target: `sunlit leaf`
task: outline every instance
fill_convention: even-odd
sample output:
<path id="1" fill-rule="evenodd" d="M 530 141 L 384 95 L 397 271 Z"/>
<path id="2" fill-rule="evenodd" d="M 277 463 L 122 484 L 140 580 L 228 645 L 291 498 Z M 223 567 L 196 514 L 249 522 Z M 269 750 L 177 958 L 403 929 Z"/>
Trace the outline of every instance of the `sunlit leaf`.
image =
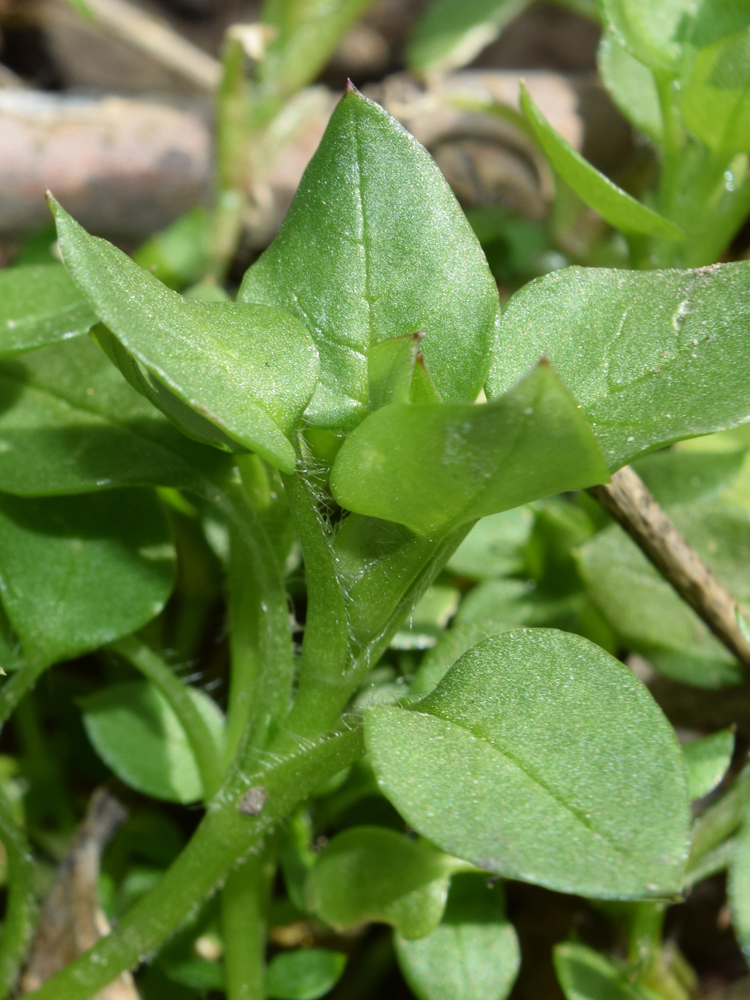
<path id="1" fill-rule="evenodd" d="M 366 743 L 380 787 L 409 825 L 443 849 L 490 871 L 562 891 L 603 898 L 635 898 L 669 895 L 678 889 L 686 853 L 688 806 L 686 767 L 672 729 L 647 690 L 626 667 L 592 643 L 571 634 L 539 629 L 504 633 L 482 641 L 459 658 L 434 691 L 412 708 L 375 706 L 366 714 Z"/>

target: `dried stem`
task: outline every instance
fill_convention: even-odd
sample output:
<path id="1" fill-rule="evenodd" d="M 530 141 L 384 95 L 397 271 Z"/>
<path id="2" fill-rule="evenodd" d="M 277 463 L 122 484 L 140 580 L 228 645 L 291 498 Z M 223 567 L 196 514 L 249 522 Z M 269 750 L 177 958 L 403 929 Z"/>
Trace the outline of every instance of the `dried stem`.
<path id="1" fill-rule="evenodd" d="M 726 587 L 682 536 L 632 468 L 626 466 L 613 474 L 610 484 L 593 487 L 589 491 L 629 534 L 664 577 L 703 620 L 711 630 L 739 661 L 750 667 L 750 647 L 739 626 L 736 618 L 738 603 Z"/>

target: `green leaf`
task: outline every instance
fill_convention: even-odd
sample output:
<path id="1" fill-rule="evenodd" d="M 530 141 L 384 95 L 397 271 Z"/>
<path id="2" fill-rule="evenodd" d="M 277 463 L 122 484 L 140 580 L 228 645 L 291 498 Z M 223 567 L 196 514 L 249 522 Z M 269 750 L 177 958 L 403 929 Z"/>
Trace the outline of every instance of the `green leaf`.
<path id="1" fill-rule="evenodd" d="M 697 48 L 706 47 L 723 38 L 750 26 L 750 3 L 746 0 L 702 0 L 689 36 L 690 44 Z"/>
<path id="2" fill-rule="evenodd" d="M 338 105 L 318 149 L 306 171 L 289 212 L 274 242 L 246 273 L 238 298 L 244 302 L 262 303 L 285 309 L 307 325 L 320 350 L 320 383 L 305 417 L 317 426 L 349 430 L 366 415 L 369 400 L 368 351 L 380 341 L 420 332 L 425 333 L 421 346 L 428 369 L 441 396 L 450 402 L 475 400 L 483 380 L 498 307 L 497 290 L 480 247 L 445 180 L 425 149 L 380 107 L 350 89 Z"/>
<path id="3" fill-rule="evenodd" d="M 435 536 L 457 526 L 553 493 L 580 488 L 607 480 L 606 470 L 589 428 L 554 371 L 543 363 L 503 396 L 486 405 L 458 404 L 391 404 L 370 415 L 347 439 L 335 459 L 330 484 L 336 500 L 349 510 L 404 524 L 419 533 Z"/>
<path id="4" fill-rule="evenodd" d="M 396 934 L 395 945 L 400 967 L 409 986 L 419 1000 L 504 1000 L 511 990 L 520 966 L 520 950 L 515 930 L 505 915 L 502 887 L 498 884 L 489 889 L 485 876 L 465 873 L 454 877 L 442 923 L 426 937 L 410 941 Z"/>
<path id="5" fill-rule="evenodd" d="M 721 781 L 729 768 L 734 751 L 735 741 L 734 729 L 729 728 L 691 742 L 682 746 L 688 769 L 689 792 L 691 800 L 699 799 L 711 792 Z"/>
<path id="6" fill-rule="evenodd" d="M 148 491 L 103 492 L 84 496 L 31 499 L 0 495 L 0 594 L 11 624 L 19 636 L 27 661 L 44 666 L 92 650 L 138 629 L 160 612 L 172 589 L 175 577 L 175 555 L 164 514 L 155 496 Z"/>
<path id="7" fill-rule="evenodd" d="M 407 938 L 418 938 L 430 933 L 439 924 L 446 902 L 453 861 L 427 843 L 412 840 L 385 827 L 364 826 L 350 828 L 334 837 L 324 849 L 307 879 L 306 896 L 309 910 L 340 931 L 371 921 L 392 924 Z"/>
<path id="8" fill-rule="evenodd" d="M 537 140 L 553 167 L 582 200 L 593 209 L 607 222 L 624 233 L 660 235 L 672 239 L 682 239 L 684 235 L 680 229 L 668 220 L 639 202 L 616 185 L 581 156 L 547 121 L 522 85 L 520 96 L 521 109 L 532 128 Z"/>
<path id="9" fill-rule="evenodd" d="M 616 33 L 607 29 L 603 35 L 598 54 L 598 65 L 602 79 L 617 105 L 626 117 L 642 132 L 657 143 L 661 141 L 663 126 L 659 97 L 653 73 L 647 66 L 637 60 L 620 41 Z"/>
<path id="10" fill-rule="evenodd" d="M 203 789 L 197 764 L 184 729 L 167 701 L 152 683 L 140 680 L 112 685 L 80 701 L 84 726 L 91 742 L 98 754 L 118 777 L 129 786 L 144 794 L 168 801 L 187 803 L 203 799 Z M 213 736 L 218 752 L 223 750 L 223 716 L 215 702 L 198 689 L 188 686 L 188 691 Z"/>
<path id="11" fill-rule="evenodd" d="M 437 0 L 430 5 L 417 23 L 408 46 L 406 54 L 408 67 L 418 73 L 456 69 L 472 61 L 479 52 L 498 37 L 504 27 L 528 6 L 529 0 Z"/>
<path id="12" fill-rule="evenodd" d="M 734 841 L 734 847 L 728 877 L 727 891 L 734 932 L 745 956 L 750 956 L 750 824 L 746 810 L 742 824 Z"/>
<path id="13" fill-rule="evenodd" d="M 419 384 L 415 387 L 413 382 L 421 378 L 431 381 L 423 365 L 419 366 L 421 334 L 413 334 L 386 340 L 374 345 L 368 353 L 369 406 L 371 412 L 387 404 L 397 402 L 407 403 L 411 401 L 439 401 L 440 397 L 433 385 L 431 395 L 426 399 L 413 400 L 414 391 L 421 392 L 427 387 Z"/>
<path id="14" fill-rule="evenodd" d="M 450 572 L 475 580 L 514 575 L 524 570 L 524 548 L 528 540 L 533 522 L 531 507 L 523 506 L 483 518 L 475 525 L 449 561 L 446 567 Z"/>
<path id="15" fill-rule="evenodd" d="M 732 686 L 741 682 L 744 672 L 723 645 L 709 631 L 696 614 L 661 576 L 620 527 L 612 526 L 594 537 L 579 550 L 578 562 L 589 595 L 613 629 L 630 648 L 642 654 L 662 673 L 675 680 L 706 688 Z M 670 507 L 668 512 L 679 530 L 741 602 L 750 599 L 750 583 L 747 576 L 747 561 L 750 554 L 750 513 L 722 502 L 714 503 L 698 500 Z"/>
<path id="16" fill-rule="evenodd" d="M 220 473 L 228 464 L 228 458 L 217 451 L 189 441 L 140 395 L 132 389 L 89 338 L 79 338 L 67 344 L 50 346 L 18 359 L 0 364 L 0 490 L 27 496 L 92 492 L 106 487 L 135 485 L 194 486 L 204 477 Z"/>
<path id="17" fill-rule="evenodd" d="M 471 621 L 456 624 L 442 635 L 438 643 L 426 653 L 410 686 L 410 694 L 427 694 L 433 690 L 460 656 L 473 646 L 492 635 L 511 630 L 518 622 L 509 623 L 485 621 L 479 622 Z"/>
<path id="18" fill-rule="evenodd" d="M 567 1000 L 658 1000 L 661 995 L 640 984 L 636 985 L 628 981 L 627 977 L 602 955 L 583 945 L 571 943 L 556 945 L 554 952 L 554 963 L 560 985 Z"/>
<path id="19" fill-rule="evenodd" d="M 204 207 L 198 207 L 181 216 L 165 229 L 151 237 L 132 254 L 134 261 L 170 288 L 180 290 L 202 278 L 207 266 L 211 221 Z"/>
<path id="20" fill-rule="evenodd" d="M 262 21 L 273 30 L 274 37 L 266 47 L 265 55 L 259 62 L 256 71 L 262 86 L 281 97 L 292 95 L 314 81 L 327 64 L 341 38 L 364 12 L 371 0 L 278 0 L 265 0 L 262 7 Z"/>
<path id="21" fill-rule="evenodd" d="M 243 304 L 191 301 L 171 291 L 105 240 L 89 236 L 61 207 L 53 202 L 62 256 L 73 278 L 89 298 L 104 323 L 144 368 L 184 403 L 219 426 L 233 440 L 251 449 L 273 464 L 291 473 L 296 463 L 295 451 L 289 439 L 315 388 L 318 364 L 315 344 L 301 323 L 277 309 Z"/>
<path id="22" fill-rule="evenodd" d="M 366 714 L 366 743 L 381 789 L 411 826 L 446 851 L 497 874 L 595 898 L 641 898 L 673 894 L 679 885 L 687 847 L 688 803 L 685 763 L 671 727 L 645 688 L 624 665 L 585 639 L 566 633 L 542 629 L 509 632 L 484 640 L 462 655 L 433 692 L 412 708 L 372 707 Z"/>
<path id="23" fill-rule="evenodd" d="M 86 298 L 79 292 L 62 265 L 51 265 L 18 267 L 0 271 L 0 357 L 7 357 L 86 333 L 98 320 Z"/>
<path id="24" fill-rule="evenodd" d="M 675 71 L 682 53 L 682 42 L 689 31 L 692 19 L 698 6 L 698 0 L 659 0 L 655 3 L 650 0 L 603 0 L 603 9 L 610 26 L 619 36 L 622 42 L 639 61 L 652 69 Z"/>
<path id="25" fill-rule="evenodd" d="M 750 150 L 750 28 L 738 32 L 693 53 L 684 72 L 685 80 L 681 92 L 681 109 L 684 120 L 689 129 L 713 151 L 726 158 Z"/>
<path id="26" fill-rule="evenodd" d="M 410 613 L 407 620 L 391 641 L 390 647 L 400 649 L 426 649 L 435 645 L 439 636 L 455 613 L 462 593 L 455 588 L 441 583 L 428 588 Z"/>
<path id="27" fill-rule="evenodd" d="M 330 991 L 342 975 L 346 962 L 346 954 L 336 951 L 314 947 L 279 953 L 270 961 L 266 973 L 265 988 L 268 996 L 277 1000 L 316 1000 Z"/>
<path id="28" fill-rule="evenodd" d="M 573 267 L 554 272 L 527 285 L 512 297 L 503 316 L 487 384 L 487 394 L 493 398 L 508 390 L 544 352 L 578 403 L 591 426 L 612 471 L 638 455 L 683 438 L 697 436 L 740 424 L 750 418 L 750 378 L 747 367 L 736 363 L 745 354 L 750 323 L 750 263 L 745 261 L 686 271 L 673 270 L 641 272 Z"/>

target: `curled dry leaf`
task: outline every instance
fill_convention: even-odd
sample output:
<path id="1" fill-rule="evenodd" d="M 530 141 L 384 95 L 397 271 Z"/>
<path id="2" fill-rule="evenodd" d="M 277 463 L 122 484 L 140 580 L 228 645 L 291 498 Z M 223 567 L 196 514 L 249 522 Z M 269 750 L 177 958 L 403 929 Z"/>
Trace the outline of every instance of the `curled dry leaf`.
<path id="1" fill-rule="evenodd" d="M 34 939 L 31 956 L 21 984 L 23 994 L 31 993 L 108 933 L 110 926 L 98 902 L 97 886 L 101 856 L 107 844 L 128 815 L 124 806 L 104 788 L 98 788 L 92 795 L 86 816 L 76 831 L 69 851 L 61 865 L 55 882 L 45 903 L 41 920 Z M 97 994 L 94 1000 L 140 1000 L 130 975 L 126 971 Z"/>

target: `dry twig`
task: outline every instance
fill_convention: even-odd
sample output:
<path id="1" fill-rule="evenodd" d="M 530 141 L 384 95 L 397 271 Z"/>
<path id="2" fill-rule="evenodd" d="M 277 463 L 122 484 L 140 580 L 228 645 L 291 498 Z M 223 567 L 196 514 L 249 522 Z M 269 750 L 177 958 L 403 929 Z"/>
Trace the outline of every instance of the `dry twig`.
<path id="1" fill-rule="evenodd" d="M 678 593 L 696 612 L 726 647 L 746 666 L 750 666 L 750 647 L 737 622 L 738 603 L 726 587 L 682 536 L 632 468 L 626 466 L 613 474 L 610 484 L 593 487 L 589 491 L 622 526 L 639 546 L 653 564 Z"/>

